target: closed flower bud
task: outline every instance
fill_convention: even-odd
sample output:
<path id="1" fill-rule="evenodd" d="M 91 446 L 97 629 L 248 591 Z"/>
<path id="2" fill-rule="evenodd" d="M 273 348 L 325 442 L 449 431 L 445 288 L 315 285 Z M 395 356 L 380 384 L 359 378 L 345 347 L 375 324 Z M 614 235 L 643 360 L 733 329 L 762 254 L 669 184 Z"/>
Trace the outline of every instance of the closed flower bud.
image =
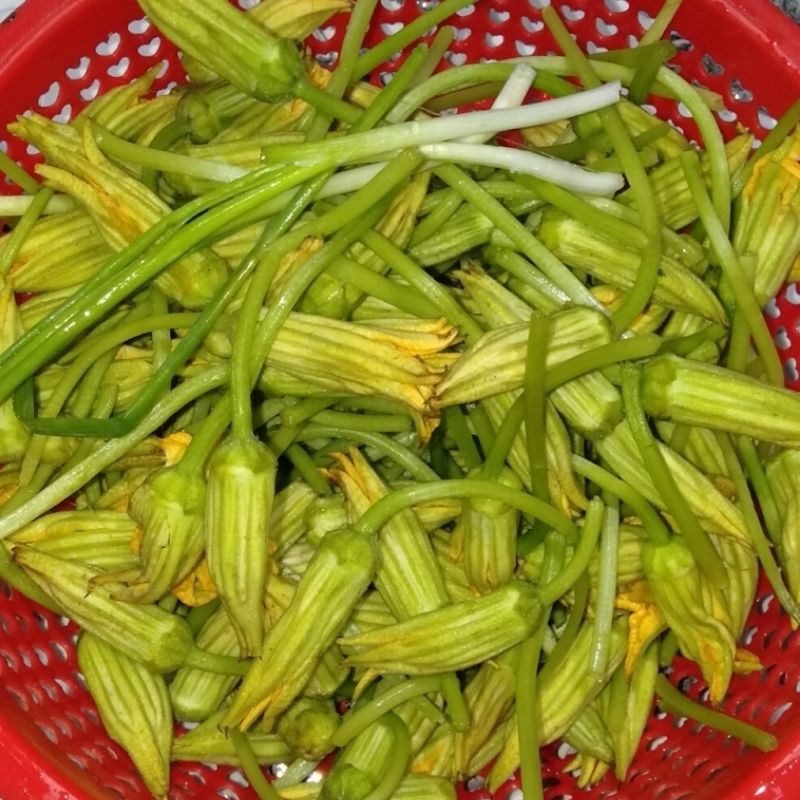
<path id="1" fill-rule="evenodd" d="M 156 798 L 166 798 L 169 784 L 169 771 L 173 724 L 168 692 L 164 679 L 97 637 L 85 633 L 80 636 L 77 649 L 78 664 L 98 709 L 103 724 L 110 737 L 116 741 L 127 751 L 148 788 Z"/>
<path id="2" fill-rule="evenodd" d="M 130 514 L 143 531 L 140 554 L 141 568 L 139 575 L 126 582 L 128 586 L 112 589 L 115 597 L 131 602 L 146 603 L 154 602 L 164 596 L 194 568 L 203 554 L 203 511 L 206 489 L 203 477 L 176 467 L 163 468 L 153 473 L 131 498 Z"/>
<path id="3" fill-rule="evenodd" d="M 725 604 L 703 578 L 691 553 L 680 541 L 673 539 L 668 545 L 646 545 L 643 552 L 643 562 L 647 579 L 659 610 L 676 636 L 683 654 L 697 663 L 709 686 L 711 703 L 720 703 L 725 694 L 732 674 L 735 643 L 730 628 L 719 619 L 720 609 Z"/>
<path id="4" fill-rule="evenodd" d="M 278 722 L 277 731 L 296 756 L 307 760 L 316 761 L 321 759 L 334 748 L 330 741 L 340 724 L 341 719 L 335 709 L 332 701 L 308 697 L 302 697 L 285 712 Z"/>
<path id="5" fill-rule="evenodd" d="M 252 656 L 260 652 L 264 631 L 264 589 L 267 579 L 269 522 L 274 492 L 276 465 L 276 458 L 265 445 L 253 437 L 246 439 L 231 438 L 215 452 L 208 467 L 208 490 L 205 513 L 205 542 L 210 573 L 239 640 L 239 646 L 243 655 Z"/>
<path id="6" fill-rule="evenodd" d="M 519 643 L 532 634 L 541 617 L 542 609 L 535 587 L 521 581 L 511 581 L 503 587 L 476 599 L 453 604 L 394 625 L 344 639 L 340 642 L 352 666 L 365 667 L 381 673 L 431 674 L 464 669 L 492 658 Z"/>

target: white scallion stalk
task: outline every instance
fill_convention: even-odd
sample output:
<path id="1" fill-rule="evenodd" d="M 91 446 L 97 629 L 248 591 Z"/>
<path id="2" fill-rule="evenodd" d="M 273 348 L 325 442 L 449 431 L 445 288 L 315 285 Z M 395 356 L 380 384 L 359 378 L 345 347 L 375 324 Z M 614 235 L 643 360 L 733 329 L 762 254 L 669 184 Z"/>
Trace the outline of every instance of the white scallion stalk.
<path id="1" fill-rule="evenodd" d="M 448 142 L 422 146 L 418 149 L 426 156 L 437 161 L 482 165 L 533 176 L 579 193 L 609 196 L 621 189 L 624 183 L 622 176 L 615 173 L 592 172 L 569 162 L 544 156 L 516 148 L 478 144 L 466 144 L 454 142 Z"/>
<path id="2" fill-rule="evenodd" d="M 521 107 L 532 85 L 536 75 L 536 71 L 527 65 L 518 63 L 498 94 L 492 104 L 492 110 L 500 110 Z M 491 134 L 483 134 L 463 138 L 458 141 L 468 144 L 484 144 L 491 138 Z"/>
<path id="3" fill-rule="evenodd" d="M 302 165 L 317 163 L 336 165 L 359 162 L 404 148 L 454 140 L 476 135 L 493 135 L 500 132 L 549 123 L 595 111 L 616 104 L 621 98 L 621 83 L 615 82 L 585 92 L 510 109 L 479 111 L 433 119 L 416 120 L 345 137 L 312 143 L 275 145 L 263 154 L 270 163 L 291 163 Z"/>
<path id="4" fill-rule="evenodd" d="M 0 196 L 0 216 L 9 217 L 23 216 L 34 199 L 34 195 L 20 195 L 18 196 Z M 75 202 L 69 197 L 65 195 L 55 195 L 50 199 L 42 213 L 48 215 L 70 212 L 76 208 Z"/>

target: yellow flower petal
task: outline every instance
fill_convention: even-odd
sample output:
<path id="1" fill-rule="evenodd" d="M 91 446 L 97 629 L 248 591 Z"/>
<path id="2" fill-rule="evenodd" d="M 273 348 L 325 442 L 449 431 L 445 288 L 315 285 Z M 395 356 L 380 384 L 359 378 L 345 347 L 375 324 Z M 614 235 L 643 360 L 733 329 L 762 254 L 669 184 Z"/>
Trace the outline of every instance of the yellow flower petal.
<path id="1" fill-rule="evenodd" d="M 179 431 L 159 440 L 160 445 L 165 453 L 165 466 L 172 466 L 178 463 L 182 458 L 193 437 L 188 433 L 183 431 Z"/>
<path id="2" fill-rule="evenodd" d="M 186 605 L 192 607 L 204 605 L 217 597 L 217 590 L 209 573 L 207 561 L 204 557 L 195 568 L 178 584 L 173 588 L 172 593 L 176 598 Z"/>

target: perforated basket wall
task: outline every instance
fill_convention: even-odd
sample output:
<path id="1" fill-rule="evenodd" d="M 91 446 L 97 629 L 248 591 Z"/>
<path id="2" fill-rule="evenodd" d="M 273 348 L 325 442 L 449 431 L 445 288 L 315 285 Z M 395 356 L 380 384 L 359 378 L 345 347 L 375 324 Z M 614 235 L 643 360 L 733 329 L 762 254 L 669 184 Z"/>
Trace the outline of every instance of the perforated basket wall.
<path id="1" fill-rule="evenodd" d="M 764 756 L 688 721 L 654 713 L 627 783 L 619 786 L 610 776 L 588 793 L 577 788 L 573 777 L 561 773 L 569 755 L 564 748 L 550 748 L 543 758 L 548 800 L 588 797 L 606 800 L 714 800 L 799 798 L 800 792 L 800 721 L 800 642 L 766 586 L 762 584 L 743 641 L 767 667 L 760 674 L 734 678 L 724 710 L 776 732 L 782 743 L 777 753 Z M 126 755 L 106 737 L 76 668 L 74 654 L 75 626 L 2 587 L 0 597 L 0 795 L 4 800 L 141 799 L 149 797 Z M 6 122 L 29 108 L 66 122 L 100 92 L 123 83 L 163 60 L 168 63 L 157 85 L 161 91 L 183 77 L 175 51 L 143 17 L 134 0 L 28 0 L 14 17 L 0 25 L 0 145 L 29 168 L 36 154 L 4 135 Z M 723 94 L 727 108 L 718 115 L 727 136 L 741 123 L 762 137 L 787 105 L 800 95 L 800 28 L 767 0 L 687 0 L 669 34 L 681 50 L 675 62 L 683 75 Z M 548 52 L 552 45 L 539 20 L 537 10 L 546 0 L 484 0 L 476 7 L 467 7 L 451 20 L 457 32 L 448 60 L 452 63 Z M 643 32 L 662 0 L 572 0 L 558 6 L 580 42 L 590 50 L 632 45 Z M 179 763 L 174 769 L 170 798 L 246 799 L 254 796 L 239 772 L 231 768 Z M 800 293 L 792 284 L 766 309 L 784 359 L 788 384 L 798 389 Z M 432 0 L 381 0 L 368 40 L 371 45 L 432 4 Z M 308 44 L 323 64 L 334 65 L 345 19 L 337 18 L 311 38 Z M 691 665 L 678 660 L 671 678 L 693 697 L 705 698 L 705 688 Z M 658 109 L 693 136 L 694 131 L 682 107 L 664 105 Z M 465 798 L 489 798 L 478 778 L 462 791 Z M 516 800 L 520 793 L 512 782 L 497 793 L 498 800 Z"/>

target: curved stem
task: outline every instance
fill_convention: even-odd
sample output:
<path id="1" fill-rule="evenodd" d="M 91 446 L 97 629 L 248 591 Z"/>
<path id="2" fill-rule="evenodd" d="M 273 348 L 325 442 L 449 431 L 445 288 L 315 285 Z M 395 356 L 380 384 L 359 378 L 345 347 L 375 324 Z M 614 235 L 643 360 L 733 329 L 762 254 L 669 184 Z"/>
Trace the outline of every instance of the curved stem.
<path id="1" fill-rule="evenodd" d="M 252 661 L 243 661 L 231 656 L 227 656 L 209 652 L 195 647 L 189 651 L 186 660 L 186 666 L 216 674 L 235 676 L 244 676 L 248 674 Z"/>
<path id="2" fill-rule="evenodd" d="M 406 680 L 387 690 L 364 705 L 345 715 L 341 725 L 331 739 L 331 744 L 337 747 L 343 747 L 359 734 L 385 714 L 410 699 L 426 694 L 439 692 L 442 688 L 442 676 L 426 676 Z"/>
<path id="3" fill-rule="evenodd" d="M 40 188 L 36 193 L 31 203 L 11 233 L 3 237 L 3 248 L 0 252 L 0 280 L 4 277 L 15 261 L 21 249 L 43 212 L 54 193 L 51 188 Z"/>
<path id="4" fill-rule="evenodd" d="M 604 503 L 598 498 L 592 498 L 587 510 L 577 547 L 572 558 L 563 570 L 551 581 L 540 587 L 540 595 L 542 603 L 552 603 L 565 594 L 570 590 L 587 569 L 596 549 L 604 517 Z"/>
<path id="5" fill-rule="evenodd" d="M 540 674 L 540 679 L 544 680 L 558 670 L 573 644 L 580 630 L 587 607 L 590 590 L 590 582 L 588 576 L 584 573 L 575 585 L 573 601 L 568 620 L 560 638 L 546 660 Z"/>
<path id="6" fill-rule="evenodd" d="M 394 515 L 411 506 L 435 500 L 450 499 L 482 498 L 496 501 L 513 507 L 544 522 L 548 526 L 561 533 L 572 543 L 578 540 L 577 532 L 572 522 L 563 514 L 548 504 L 524 492 L 490 481 L 475 479 L 439 480 L 435 483 L 406 487 L 392 492 L 382 498 L 367 510 L 354 525 L 355 529 L 366 535 L 372 535 L 385 525 Z"/>
<path id="7" fill-rule="evenodd" d="M 523 396 L 526 430 L 526 439 L 530 479 L 533 495 L 543 501 L 550 503 L 550 494 L 548 482 L 546 450 L 546 395 L 545 391 L 546 369 L 546 357 L 550 338 L 551 324 L 549 318 L 533 313 L 530 321 L 526 353 Z"/>
<path id="8" fill-rule="evenodd" d="M 262 771 L 247 734 L 234 727 L 228 730 L 235 752 L 250 785 L 260 800 L 280 800 L 280 795 L 267 780 Z"/>
<path id="9" fill-rule="evenodd" d="M 408 448 L 380 433 L 353 430 L 348 428 L 336 427 L 311 423 L 301 430 L 295 440 L 304 441 L 325 438 L 331 438 L 342 439 L 359 443 L 375 449 L 402 466 L 415 480 L 423 482 L 435 481 L 439 478 L 438 474 Z"/>
<path id="10" fill-rule="evenodd" d="M 668 543 L 670 539 L 670 533 L 657 511 L 637 491 L 605 469 L 580 456 L 573 455 L 571 460 L 573 468 L 579 475 L 591 481 L 603 490 L 617 497 L 633 510 L 635 514 L 639 517 L 653 544 L 659 545 Z"/>
<path id="11" fill-rule="evenodd" d="M 756 727 L 725 714 L 708 708 L 693 701 L 672 685 L 664 675 L 658 675 L 656 679 L 655 691 L 660 700 L 660 704 L 665 711 L 694 720 L 711 728 L 734 737 L 763 752 L 769 752 L 777 749 L 778 741 L 776 737 Z"/>
<path id="12" fill-rule="evenodd" d="M 441 687 L 449 717 L 455 731 L 464 732 L 469 728 L 470 722 L 470 716 L 466 705 L 458 678 L 455 673 L 448 673 L 441 678 Z"/>
<path id="13" fill-rule="evenodd" d="M 391 712 L 382 719 L 391 732 L 393 738 L 391 756 L 389 763 L 384 765 L 383 774 L 379 783 L 363 800 L 390 800 L 406 773 L 411 753 L 411 745 L 409 733 L 405 723 L 397 716 Z"/>

